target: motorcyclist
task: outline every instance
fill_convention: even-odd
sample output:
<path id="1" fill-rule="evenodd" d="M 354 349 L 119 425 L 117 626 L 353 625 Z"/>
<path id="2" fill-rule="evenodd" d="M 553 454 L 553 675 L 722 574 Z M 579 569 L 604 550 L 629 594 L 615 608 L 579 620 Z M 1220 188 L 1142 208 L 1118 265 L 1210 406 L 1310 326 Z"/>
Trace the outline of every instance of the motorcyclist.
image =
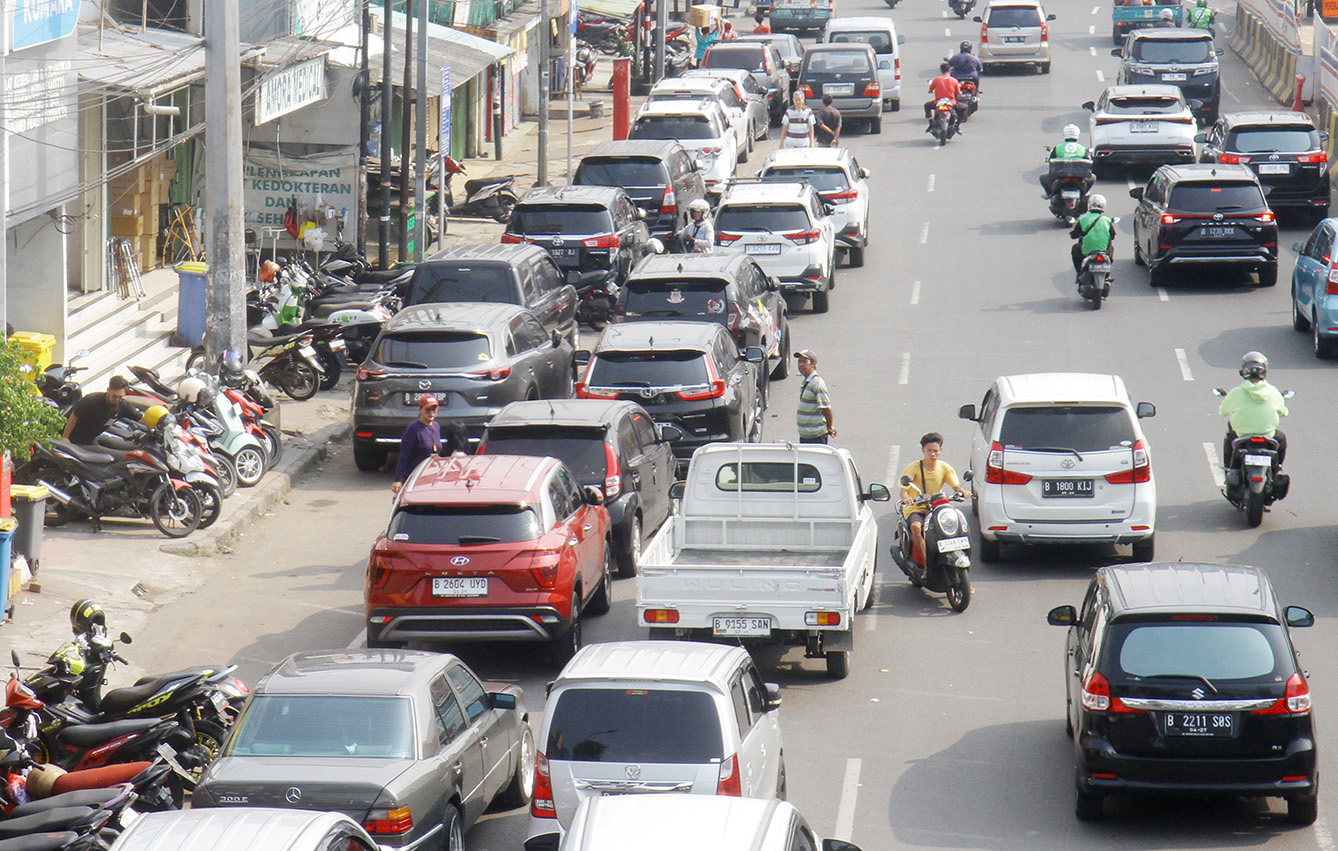
<path id="1" fill-rule="evenodd" d="M 1080 137 L 1080 130 L 1075 124 L 1068 124 L 1063 129 L 1063 142 L 1051 148 L 1046 160 L 1047 164 L 1052 161 L 1069 159 L 1076 160 L 1090 159 L 1090 154 L 1087 148 L 1078 141 Z M 1047 171 L 1038 178 L 1045 192 L 1047 199 L 1053 195 L 1055 179 Z M 1084 181 L 1084 193 L 1089 191 L 1094 183 L 1095 177 L 1090 174 Z"/>
<path id="2" fill-rule="evenodd" d="M 931 94 L 931 99 L 924 104 L 924 111 L 927 121 L 932 118 L 934 107 L 939 100 L 947 98 L 951 100 L 955 106 L 954 113 L 956 124 L 956 132 L 961 133 L 963 107 L 957 102 L 960 91 L 960 82 L 950 74 L 950 64 L 944 61 L 940 66 L 940 75 L 929 81 L 928 90 Z M 926 132 L 932 132 L 932 122 L 926 128 Z"/>
<path id="3" fill-rule="evenodd" d="M 1237 436 L 1271 436 L 1278 444 L 1278 464 L 1280 469 L 1285 459 L 1287 443 L 1285 434 L 1277 428 L 1280 418 L 1289 414 L 1282 394 L 1266 380 L 1268 365 L 1267 358 L 1260 352 L 1250 351 L 1243 356 L 1239 373 L 1243 379 L 1241 384 L 1229 391 L 1219 407 L 1219 415 L 1230 417 L 1223 448 L 1223 464 L 1230 469 L 1232 445 Z"/>
<path id="4" fill-rule="evenodd" d="M 1197 0 L 1196 6 L 1191 9 L 1188 14 L 1188 21 L 1191 28 L 1199 28 L 1211 30 L 1215 16 L 1215 12 L 1209 8 L 1207 0 Z"/>
<path id="5" fill-rule="evenodd" d="M 1094 194 L 1088 199 L 1087 212 L 1078 218 L 1069 235 L 1076 240 L 1072 250 L 1072 257 L 1075 273 L 1081 273 L 1083 259 L 1088 255 L 1097 252 L 1111 252 L 1116 233 L 1114 220 L 1105 214 L 1106 198 L 1100 194 Z"/>
<path id="6" fill-rule="evenodd" d="M 915 498 L 922 495 L 939 493 L 945 486 L 951 487 L 958 495 L 966 496 L 957 473 L 946 461 L 940 460 L 944 436 L 936 432 L 929 432 L 922 436 L 920 443 L 923 457 L 905 468 L 902 475 L 910 478 L 913 487 L 901 487 L 900 494 L 903 515 L 908 521 L 911 533 L 914 558 L 921 564 L 925 564 L 923 525 L 927 515 L 925 507 L 912 504 Z"/>
<path id="7" fill-rule="evenodd" d="M 1169 9 L 1163 9 L 1159 15 L 1159 19 L 1156 23 L 1152 25 L 1152 28 L 1174 28 L 1177 26 L 1174 19 L 1174 13 Z"/>
<path id="8" fill-rule="evenodd" d="M 971 81 L 979 92 L 980 89 L 980 76 L 983 70 L 983 65 L 977 56 L 972 53 L 972 43 L 964 40 L 959 44 L 959 52 L 950 58 L 948 62 L 952 76 L 961 82 Z"/>
<path id="9" fill-rule="evenodd" d="M 713 253 L 714 241 L 715 236 L 713 222 L 710 216 L 710 206 L 704 199 L 698 198 L 689 204 L 690 222 L 677 232 L 677 236 L 684 251 L 691 253 Z"/>

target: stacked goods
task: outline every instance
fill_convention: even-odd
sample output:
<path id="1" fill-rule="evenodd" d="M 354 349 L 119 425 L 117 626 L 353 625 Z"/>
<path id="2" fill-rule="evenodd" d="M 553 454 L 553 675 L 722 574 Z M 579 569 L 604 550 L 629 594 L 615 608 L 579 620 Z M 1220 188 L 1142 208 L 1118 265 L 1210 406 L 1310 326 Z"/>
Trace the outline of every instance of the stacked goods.
<path id="1" fill-rule="evenodd" d="M 108 186 L 111 217 L 109 235 L 129 240 L 132 254 L 143 271 L 159 266 L 161 253 L 160 234 L 164 229 L 160 219 L 160 211 L 168 202 L 168 189 L 175 175 L 175 162 L 162 156 L 111 179 Z"/>

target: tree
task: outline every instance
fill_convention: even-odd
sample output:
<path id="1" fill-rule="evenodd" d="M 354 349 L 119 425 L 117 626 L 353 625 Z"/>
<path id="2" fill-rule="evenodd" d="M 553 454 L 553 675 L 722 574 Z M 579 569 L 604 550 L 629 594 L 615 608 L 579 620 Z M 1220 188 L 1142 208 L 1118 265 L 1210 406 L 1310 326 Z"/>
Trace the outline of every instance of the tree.
<path id="1" fill-rule="evenodd" d="M 63 429 L 65 419 L 58 410 L 47 402 L 37 390 L 34 381 L 41 374 L 35 357 L 14 340 L 6 340 L 0 347 L 0 455 L 9 455 L 19 462 L 27 461 L 35 444 L 45 445 Z"/>

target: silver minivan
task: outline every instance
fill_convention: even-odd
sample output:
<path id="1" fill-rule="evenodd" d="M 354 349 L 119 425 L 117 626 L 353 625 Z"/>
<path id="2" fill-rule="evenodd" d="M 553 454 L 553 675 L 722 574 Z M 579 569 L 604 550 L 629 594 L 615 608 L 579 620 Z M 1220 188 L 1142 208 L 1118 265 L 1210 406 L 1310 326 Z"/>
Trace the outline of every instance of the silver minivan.
<path id="1" fill-rule="evenodd" d="M 978 54 L 980 60 L 986 68 L 1003 65 L 1031 65 L 1041 73 L 1049 73 L 1051 61 L 1048 27 L 1048 22 L 1056 19 L 1054 14 L 1047 15 L 1038 0 L 996 0 L 988 5 L 983 15 L 973 17 L 974 21 L 982 24 Z"/>
<path id="2" fill-rule="evenodd" d="M 900 107 L 900 88 L 901 80 L 900 47 L 905 41 L 905 37 L 897 34 L 895 25 L 890 17 L 869 16 L 864 17 L 834 18 L 827 22 L 822 39 L 822 43 L 867 43 L 876 54 L 884 108 L 888 111 L 898 111 Z"/>
<path id="3" fill-rule="evenodd" d="M 525 851 L 555 851 L 581 801 L 605 796 L 674 792 L 770 799 L 785 796 L 786 782 L 779 718 L 780 693 L 777 685 L 765 683 L 743 647 L 679 641 L 625 641 L 590 645 L 580 650 L 550 687 L 541 734 Z"/>

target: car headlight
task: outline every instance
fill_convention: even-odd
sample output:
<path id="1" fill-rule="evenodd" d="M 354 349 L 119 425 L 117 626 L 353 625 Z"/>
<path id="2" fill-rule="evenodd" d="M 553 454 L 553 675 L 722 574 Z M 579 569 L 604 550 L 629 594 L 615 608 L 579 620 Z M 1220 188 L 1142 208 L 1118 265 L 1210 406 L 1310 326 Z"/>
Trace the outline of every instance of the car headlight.
<path id="1" fill-rule="evenodd" d="M 955 510 L 945 510 L 939 512 L 937 519 L 940 530 L 944 535 L 951 536 L 957 535 L 962 526 L 962 519 L 960 513 Z"/>

